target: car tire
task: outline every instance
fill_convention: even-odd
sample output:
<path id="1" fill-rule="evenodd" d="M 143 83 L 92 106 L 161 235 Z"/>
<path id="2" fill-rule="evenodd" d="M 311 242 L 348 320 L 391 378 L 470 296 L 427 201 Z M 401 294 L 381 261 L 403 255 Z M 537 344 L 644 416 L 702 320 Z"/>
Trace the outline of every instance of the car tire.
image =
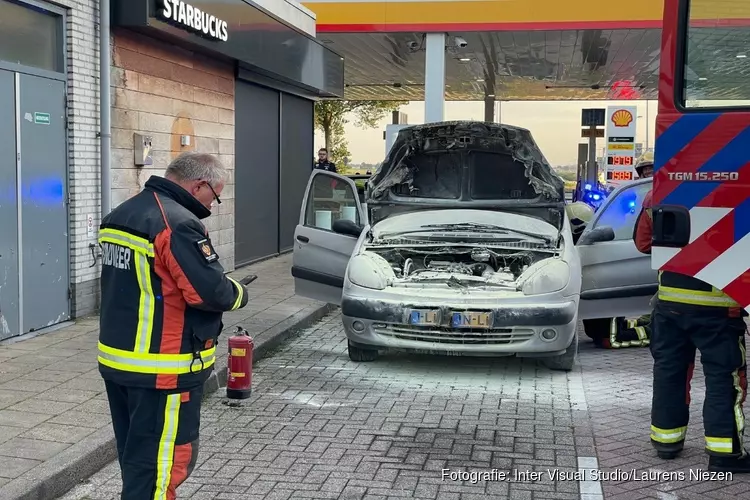
<path id="1" fill-rule="evenodd" d="M 359 347 L 354 345 L 350 342 L 348 342 L 348 353 L 350 360 L 357 362 L 371 362 L 376 360 L 378 356 L 378 351 L 375 349 L 367 349 Z"/>
<path id="2" fill-rule="evenodd" d="M 575 335 L 570 345 L 566 350 L 564 354 L 547 358 L 542 358 L 542 361 L 545 366 L 551 370 L 570 372 L 575 366 L 577 361 L 578 349 L 578 337 Z"/>
<path id="3" fill-rule="evenodd" d="M 587 336 L 593 340 L 608 338 L 610 331 L 611 319 L 607 318 L 600 318 L 594 319 L 583 320 L 584 332 Z"/>

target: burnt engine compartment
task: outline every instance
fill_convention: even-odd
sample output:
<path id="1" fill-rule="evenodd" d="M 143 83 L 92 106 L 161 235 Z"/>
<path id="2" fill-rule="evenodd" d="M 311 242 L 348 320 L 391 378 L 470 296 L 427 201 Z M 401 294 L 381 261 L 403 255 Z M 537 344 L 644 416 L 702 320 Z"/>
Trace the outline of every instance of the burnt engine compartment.
<path id="1" fill-rule="evenodd" d="M 481 247 L 444 247 L 436 246 L 427 248 L 406 248 L 370 249 L 388 261 L 398 279 L 413 281 L 437 281 L 456 280 L 464 282 L 475 282 L 479 284 L 511 284 L 535 262 L 551 256 L 550 254 L 525 250 L 504 250 Z"/>

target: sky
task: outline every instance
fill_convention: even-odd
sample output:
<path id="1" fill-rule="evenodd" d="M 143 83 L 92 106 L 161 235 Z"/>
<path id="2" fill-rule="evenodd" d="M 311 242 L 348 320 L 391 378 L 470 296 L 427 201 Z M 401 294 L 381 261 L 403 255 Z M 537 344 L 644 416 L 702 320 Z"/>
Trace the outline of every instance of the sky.
<path id="1" fill-rule="evenodd" d="M 523 127 L 529 129 L 548 160 L 553 165 L 575 164 L 577 162 L 578 144 L 589 140 L 581 137 L 581 110 L 585 108 L 605 108 L 618 105 L 638 106 L 636 143 L 642 142 L 645 148 L 654 146 L 655 122 L 657 111 L 657 101 L 581 101 L 555 102 L 509 101 L 496 104 L 495 120 L 507 124 Z M 374 129 L 360 129 L 353 124 L 353 119 L 345 128 L 351 154 L 350 163 L 357 164 L 363 162 L 375 164 L 381 161 L 385 154 L 385 142 L 382 135 L 387 124 L 391 122 L 390 114 Z M 484 120 L 484 102 L 445 102 L 444 120 Z M 424 119 L 424 103 L 416 101 L 402 107 L 401 112 L 406 113 L 409 124 L 421 124 Z M 317 131 L 315 139 L 315 150 L 324 145 L 323 134 Z M 598 155 L 601 155 L 605 139 L 599 138 L 597 142 Z"/>

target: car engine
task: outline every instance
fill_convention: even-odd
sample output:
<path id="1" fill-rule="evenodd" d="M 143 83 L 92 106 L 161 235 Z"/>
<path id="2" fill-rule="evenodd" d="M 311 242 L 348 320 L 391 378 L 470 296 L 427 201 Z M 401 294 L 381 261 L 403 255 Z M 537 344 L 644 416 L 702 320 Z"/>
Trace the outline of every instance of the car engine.
<path id="1" fill-rule="evenodd" d="M 481 247 L 452 247 L 437 246 L 424 248 L 394 248 L 379 250 L 371 249 L 389 262 L 394 273 L 399 281 L 441 281 L 452 280 L 467 283 L 509 285 L 515 282 L 519 276 L 535 262 L 551 256 L 550 253 L 519 250 L 494 249 Z"/>

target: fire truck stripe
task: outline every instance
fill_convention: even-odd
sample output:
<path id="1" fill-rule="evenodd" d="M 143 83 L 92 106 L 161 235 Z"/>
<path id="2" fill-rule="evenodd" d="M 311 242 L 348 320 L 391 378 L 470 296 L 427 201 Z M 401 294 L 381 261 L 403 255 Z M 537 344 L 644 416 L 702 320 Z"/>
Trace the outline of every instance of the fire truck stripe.
<path id="1" fill-rule="evenodd" d="M 747 162 L 747 146 L 750 142 L 750 128 L 746 128 L 727 145 L 710 158 L 697 172 L 738 172 Z M 662 200 L 662 204 L 681 205 L 691 209 L 720 186 L 723 182 L 710 182 L 688 181 L 682 183 L 671 193 Z"/>
<path id="2" fill-rule="evenodd" d="M 663 166 L 710 125 L 717 117 L 717 115 L 711 114 L 684 115 L 659 136 L 656 141 L 655 158 L 655 171 Z"/>
<path id="3" fill-rule="evenodd" d="M 747 296 L 750 288 L 750 280 L 742 282 L 746 288 L 743 290 L 738 287 L 736 282 L 739 277 L 748 273 L 747 255 L 750 254 L 750 234 L 737 243 L 715 260 L 694 276 L 699 279 L 721 289 L 726 293 L 739 302 L 744 302 L 743 306 L 747 305 L 750 301 L 741 298 Z M 745 263 L 738 266 L 737 263 Z"/>
<path id="4" fill-rule="evenodd" d="M 662 267 L 662 270 L 671 271 L 694 276 L 734 245 L 734 212 L 731 211 L 718 222 L 685 247 L 681 251 Z"/>
<path id="5" fill-rule="evenodd" d="M 658 200 L 663 200 L 680 185 L 686 181 L 672 180 L 668 179 L 668 173 L 675 170 L 675 166 L 679 165 L 679 172 L 696 172 L 718 151 L 724 147 L 747 127 L 747 118 L 743 115 L 738 115 L 734 113 L 727 113 L 720 116 L 709 125 L 705 129 L 696 139 L 676 154 L 674 158 L 666 163 L 664 168 L 654 174 L 655 182 L 658 187 Z"/>
<path id="6" fill-rule="evenodd" d="M 750 233 L 750 197 L 738 205 L 734 211 L 735 222 L 734 233 L 734 241 L 738 242 Z"/>
<path id="7" fill-rule="evenodd" d="M 724 292 L 731 296 L 735 300 L 744 308 L 747 310 L 750 303 L 750 270 L 747 270 L 741 274 L 724 288 Z M 747 249 L 743 250 L 744 252 L 750 251 L 750 244 Z"/>
<path id="8" fill-rule="evenodd" d="M 733 208 L 737 206 L 748 198 L 748 190 L 747 186 L 750 182 L 750 161 L 739 170 L 739 181 L 730 181 L 724 182 L 715 190 L 697 204 L 697 207 L 720 207 Z"/>
<path id="9" fill-rule="evenodd" d="M 697 239 L 721 220 L 729 213 L 733 210 L 730 208 L 698 207 L 694 207 L 690 212 L 691 232 L 690 241 L 691 243 Z"/>

